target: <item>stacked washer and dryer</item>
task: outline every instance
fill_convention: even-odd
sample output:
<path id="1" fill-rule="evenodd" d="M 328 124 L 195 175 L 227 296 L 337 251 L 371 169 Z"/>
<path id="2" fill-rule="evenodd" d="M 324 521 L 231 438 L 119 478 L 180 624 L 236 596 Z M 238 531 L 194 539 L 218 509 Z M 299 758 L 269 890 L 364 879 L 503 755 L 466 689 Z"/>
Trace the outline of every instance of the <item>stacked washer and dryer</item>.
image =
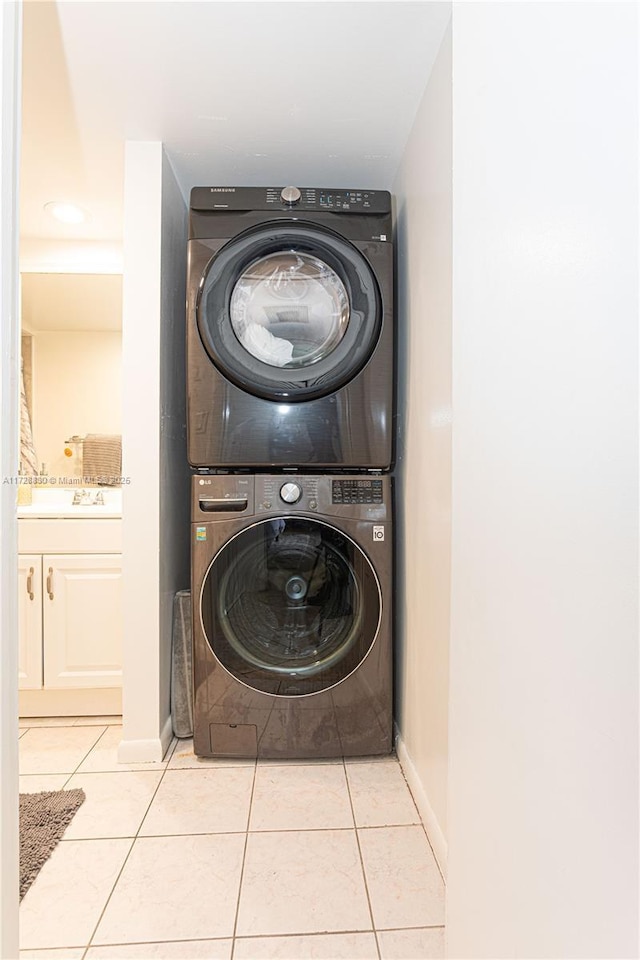
<path id="1" fill-rule="evenodd" d="M 393 260 L 390 195 L 383 191 L 270 188 L 197 187 L 191 190 L 187 298 L 187 398 L 189 462 L 198 471 L 192 478 L 192 595 L 195 753 L 207 757 L 314 758 L 385 754 L 392 746 L 392 621 L 393 539 L 392 467 L 394 443 L 394 369 Z"/>

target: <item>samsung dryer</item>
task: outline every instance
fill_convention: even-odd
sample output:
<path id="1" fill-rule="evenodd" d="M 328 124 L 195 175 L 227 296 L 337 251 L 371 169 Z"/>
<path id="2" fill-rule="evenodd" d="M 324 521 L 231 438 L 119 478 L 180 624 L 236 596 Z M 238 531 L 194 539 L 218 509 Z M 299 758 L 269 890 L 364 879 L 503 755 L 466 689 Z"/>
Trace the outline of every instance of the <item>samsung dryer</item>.
<path id="1" fill-rule="evenodd" d="M 394 373 L 393 258 L 390 194 L 385 191 L 214 187 L 197 187 L 191 191 L 188 251 L 187 313 L 187 407 L 189 460 L 193 467 L 267 469 L 274 468 L 388 470 L 393 463 Z"/>
<path id="2" fill-rule="evenodd" d="M 388 754 L 392 747 L 392 492 L 390 476 L 238 475 L 192 477 L 192 600 L 194 687 L 194 750 L 202 757 L 315 758 Z"/>

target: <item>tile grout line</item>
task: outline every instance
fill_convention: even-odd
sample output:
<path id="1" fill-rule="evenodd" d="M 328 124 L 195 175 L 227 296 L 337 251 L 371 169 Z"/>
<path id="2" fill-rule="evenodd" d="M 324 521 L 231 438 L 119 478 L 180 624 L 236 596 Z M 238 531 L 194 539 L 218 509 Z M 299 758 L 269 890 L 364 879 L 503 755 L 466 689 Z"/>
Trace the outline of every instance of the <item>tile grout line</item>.
<path id="1" fill-rule="evenodd" d="M 130 837 L 116 838 L 112 837 L 106 838 L 91 837 L 84 840 L 107 839 L 119 839 L 132 840 L 129 848 L 86 947 L 78 946 L 84 960 L 92 946 L 100 946 L 93 943 L 94 938 L 122 875 L 137 839 L 141 838 L 140 833 L 147 816 L 168 771 L 171 760 L 175 755 L 180 741 L 173 737 L 173 742 L 168 749 L 164 759 L 164 765 L 160 770 L 160 777 L 134 835 Z M 250 830 L 253 805 L 257 780 L 258 763 L 254 762 L 252 785 L 245 831 L 215 831 L 221 835 L 240 835 L 244 832 L 245 838 L 239 884 L 234 925 L 231 937 L 231 952 L 229 960 L 235 956 L 237 939 L 248 939 L 237 936 L 239 913 L 246 862 L 249 834 L 300 832 L 291 829 L 269 830 Z M 358 827 L 348 773 L 348 766 L 344 757 L 341 762 L 346 783 L 353 825 L 346 828 L 335 828 L 321 827 L 304 829 L 315 832 L 331 829 L 341 831 L 354 830 L 357 844 L 371 921 L 371 931 L 375 936 L 378 960 L 380 960 L 381 950 L 377 931 L 374 922 L 370 895 L 360 842 L 359 831 L 378 829 L 383 825 L 386 829 L 394 824 L 382 824 Z M 74 771 L 66 775 L 65 786 L 75 774 L 91 777 L 100 774 L 126 773 L 133 772 L 128 770 L 104 771 L 91 771 L 84 774 L 78 774 L 79 768 L 103 738 L 112 724 L 107 724 Z M 422 924 L 417 926 L 405 927 L 382 927 L 381 931 L 395 931 L 429 929 L 445 929 L 445 924 Z M 235 770 L 246 768 L 247 764 L 216 766 L 207 764 L 191 767 L 173 768 L 174 772 L 184 769 L 188 770 L 195 769 L 231 769 Z M 166 834 L 146 835 L 141 839 L 150 839 L 157 837 L 209 836 L 213 834 L 207 833 Z M 416 824 L 399 823 L 398 827 L 420 825 L 427 834 L 419 814 Z M 272 934 L 246 935 L 252 939 L 268 939 Z M 207 937 L 205 938 L 188 938 L 195 940 L 226 940 L 228 937 Z M 305 936 L 323 936 L 322 931 L 304 933 Z M 331 931 L 331 933 L 362 933 L 366 931 Z M 263 765 L 265 769 L 278 766 L 277 762 Z M 302 936 L 302 933 L 279 934 L 279 936 Z M 147 941 L 151 942 L 182 942 L 181 941 Z M 62 731 L 71 727 L 56 727 Z M 158 770 L 147 770 L 156 774 Z M 413 803 L 413 796 L 407 783 Z M 312 766 L 328 765 L 319 763 Z M 291 766 L 283 763 L 283 767 Z M 330 765 L 339 766 L 335 763 Z"/>
<path id="2" fill-rule="evenodd" d="M 108 725 L 104 725 L 104 729 L 97 737 L 88 751 L 84 754 L 74 770 L 66 776 L 62 789 L 64 789 L 69 781 L 75 774 L 80 766 L 93 750 L 108 730 Z M 31 727 L 27 729 L 47 729 L 66 730 L 74 728 L 74 724 L 72 723 L 68 725 L 54 725 L 50 727 L 42 726 Z M 83 952 L 83 958 L 84 958 L 86 951 L 85 949 Z M 95 725 L 99 729 L 100 725 Z M 60 842 L 63 842 L 62 837 Z M 57 774 L 61 775 L 65 774 Z"/>
<path id="3" fill-rule="evenodd" d="M 357 822 L 349 780 L 346 762 L 343 757 L 343 766 L 348 798 L 352 814 L 355 836 L 360 862 L 367 900 L 371 922 L 371 926 L 374 935 L 378 960 L 381 960 L 381 952 L 373 912 L 370 895 L 368 887 L 366 872 L 359 838 Z"/>
<path id="4" fill-rule="evenodd" d="M 193 831 L 145 834 L 140 835 L 139 839 L 160 839 L 181 837 L 243 835 L 247 832 L 250 836 L 254 835 L 296 833 L 321 833 L 325 832 L 340 833 L 351 833 L 354 827 L 330 827 L 307 827 L 280 829 L 242 830 L 227 830 Z M 119 836 L 96 836 L 71 838 L 67 841 L 63 839 L 59 842 L 90 842 L 96 840 L 137 839 L 138 833 Z M 402 824 L 387 824 L 375 826 L 357 827 L 358 831 L 362 832 L 391 829 L 400 829 L 412 827 L 421 827 L 420 823 Z M 137 773 L 141 771 L 129 771 Z M 144 816 L 147 816 L 148 808 Z"/>
<path id="5" fill-rule="evenodd" d="M 178 739 L 174 738 L 175 742 L 171 744 L 167 752 L 167 762 L 161 771 L 161 775 L 155 790 L 152 795 L 136 832 L 133 838 L 123 838 L 131 841 L 129 848 L 113 884 L 89 939 L 89 941 L 84 950 L 81 960 L 86 960 L 87 953 L 93 945 L 93 940 L 120 879 L 134 847 L 145 819 L 161 785 L 168 768 L 169 762 L 175 751 Z"/>
<path id="6" fill-rule="evenodd" d="M 84 776 L 89 776 L 97 774 L 112 773 L 147 772 L 137 770 L 133 771 L 129 770 L 101 771 L 79 771 L 82 765 L 112 726 L 122 726 L 117 724 L 108 724 L 88 751 L 82 758 L 74 771 L 68 774 L 66 779 L 61 789 L 65 789 L 71 778 L 77 775 Z M 39 729 L 76 729 L 75 723 L 68 727 L 60 726 L 36 728 Z M 103 724 L 85 725 L 83 726 L 94 726 L 98 727 Z M 54 775 L 64 776 L 65 772 L 58 774 L 49 774 Z M 87 839 L 102 839 L 100 838 L 84 838 Z M 118 839 L 116 838 L 101 838 L 104 839 Z M 156 771 L 147 771 L 151 773 Z"/>
<path id="7" fill-rule="evenodd" d="M 105 725 L 102 731 L 93 743 L 92 745 L 86 753 L 82 758 L 70 776 L 75 775 L 79 768 L 84 762 L 100 741 L 107 732 L 109 726 Z M 74 729 L 72 724 L 72 728 L 65 727 L 59 729 Z"/>
<path id="8" fill-rule="evenodd" d="M 231 940 L 231 947 L 230 960 L 234 958 L 240 904 L 246 859 L 249 835 L 249 827 L 251 820 L 253 800 L 255 789 L 258 765 L 256 758 L 253 777 L 247 817 L 247 824 L 239 882 L 237 899 L 234 923 Z"/>
<path id="9" fill-rule="evenodd" d="M 48 773 L 22 774 L 22 776 L 66 776 L 67 778 L 63 784 L 63 788 L 71 777 L 75 775 L 79 767 L 87 758 L 107 731 L 108 725 L 104 729 L 98 736 L 86 753 L 84 754 L 79 762 L 72 772 L 62 771 L 58 773 Z M 60 731 L 64 730 L 75 729 L 72 724 L 68 726 L 44 727 L 35 727 L 29 728 L 30 730 L 43 729 L 55 729 Z"/>
<path id="10" fill-rule="evenodd" d="M 106 724 L 101 734 L 99 735 L 90 748 L 80 761 L 73 772 L 68 776 L 63 785 L 63 790 L 70 780 L 77 772 L 79 768 L 107 732 L 109 728 Z M 73 723 L 70 727 L 64 727 L 58 729 L 68 729 L 75 728 Z M 47 729 L 54 729 L 52 728 L 44 728 Z"/>
<path id="11" fill-rule="evenodd" d="M 249 934 L 235 939 L 241 940 L 256 940 L 314 938 L 339 936 L 376 934 L 374 930 L 367 930 L 347 928 L 329 931 L 299 931 L 284 933 Z M 223 942 L 232 940 L 231 936 L 213 936 L 197 937 L 193 936 L 179 939 L 132 941 L 120 941 L 107 944 L 95 945 L 95 949 L 108 949 L 125 946 L 140 946 L 191 943 Z M 444 930 L 446 925 L 432 925 L 397 927 L 382 927 L 378 932 L 389 933 L 401 933 L 410 931 L 433 930 Z M 85 951 L 91 948 L 77 945 L 68 945 L 51 948 L 36 948 L 35 952 L 43 953 L 52 950 L 81 950 Z"/>

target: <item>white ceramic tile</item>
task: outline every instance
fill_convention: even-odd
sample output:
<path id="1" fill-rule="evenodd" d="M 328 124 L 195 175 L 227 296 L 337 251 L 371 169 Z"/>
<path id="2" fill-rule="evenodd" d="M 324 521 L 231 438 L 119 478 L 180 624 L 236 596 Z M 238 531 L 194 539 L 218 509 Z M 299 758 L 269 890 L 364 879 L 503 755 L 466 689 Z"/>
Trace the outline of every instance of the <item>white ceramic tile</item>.
<path id="1" fill-rule="evenodd" d="M 118 725 L 111 725 L 104 728 L 104 732 L 89 754 L 78 769 L 77 773 L 100 772 L 121 772 L 129 770 L 137 770 L 151 772 L 165 769 L 167 760 L 153 763 L 140 763 L 126 764 L 118 763 L 117 753 L 118 747 L 122 739 L 122 727 Z M 84 728 L 76 727 L 76 731 L 82 729 L 87 730 L 96 729 L 89 727 Z"/>
<path id="2" fill-rule="evenodd" d="M 250 936 L 369 930 L 372 926 L 354 830 L 335 831 L 327 830 L 268 833 L 250 833 L 248 837 L 237 925 L 237 936 Z"/>
<path id="3" fill-rule="evenodd" d="M 20 793 L 34 793 L 46 791 L 54 791 L 62 789 L 69 778 L 69 774 L 49 775 L 45 774 L 41 775 L 35 774 L 33 775 L 19 776 L 19 789 Z"/>
<path id="4" fill-rule="evenodd" d="M 344 762 L 342 757 L 337 757 L 333 758 L 297 758 L 293 759 L 273 758 L 262 758 L 257 761 L 257 765 L 266 767 L 308 765 L 316 766 L 337 765 L 343 766 Z"/>
<path id="5" fill-rule="evenodd" d="M 66 789 L 82 788 L 85 793 L 85 800 L 75 815 L 65 833 L 64 840 L 75 839 L 121 837 L 132 837 L 136 835 L 162 776 L 162 771 L 149 772 L 129 771 L 117 773 L 103 773 L 77 774 L 70 778 Z"/>
<path id="6" fill-rule="evenodd" d="M 390 760 L 385 763 L 346 763 L 346 769 L 356 822 L 357 826 L 377 826 L 415 824 L 421 824 L 419 815 L 399 764 L 396 760 Z"/>
<path id="7" fill-rule="evenodd" d="M 122 715 L 107 715 L 105 716 L 97 716 L 81 717 L 75 720 L 74 725 L 77 726 L 105 725 L 122 725 Z"/>
<path id="8" fill-rule="evenodd" d="M 431 926 L 444 924 L 444 885 L 433 854 L 421 826 L 401 826 L 365 829 L 359 829 L 359 836 L 368 888 L 376 929 Z"/>
<path id="9" fill-rule="evenodd" d="M 349 933 L 320 935 L 280 937 L 246 938 L 235 939 L 234 960 L 311 960 L 379 960 L 374 933 Z"/>
<path id="10" fill-rule="evenodd" d="M 140 838 L 136 841 L 93 939 L 95 945 L 112 943 L 155 942 L 165 940 L 212 939 L 232 936 L 233 931 L 245 839 L 243 834 Z"/>
<path id="11" fill-rule="evenodd" d="M 418 929 L 389 931 L 379 931 L 378 936 L 382 960 L 445 960 L 445 942 L 444 927 Z"/>
<path id="12" fill-rule="evenodd" d="M 56 848 L 25 895 L 20 908 L 20 936 L 23 949 L 86 946 L 107 900 L 131 845 L 131 840 L 62 841 Z"/>
<path id="13" fill-rule="evenodd" d="M 291 830 L 345 828 L 353 827 L 353 818 L 343 765 L 313 765 L 265 766 L 258 763 L 251 809 L 250 830 Z"/>
<path id="14" fill-rule="evenodd" d="M 43 717 L 21 718 L 19 723 L 23 723 L 30 727 L 69 727 L 74 725 L 79 718 L 77 717 L 62 717 Z"/>
<path id="15" fill-rule="evenodd" d="M 246 831 L 247 827 L 254 771 L 251 767 L 239 768 L 220 768 L 171 770 L 167 771 L 142 825 L 140 836 L 229 832 Z"/>
<path id="16" fill-rule="evenodd" d="M 19 960 L 82 960 L 84 952 L 84 946 L 79 948 L 69 948 L 46 950 L 20 950 L 19 955 Z"/>
<path id="17" fill-rule="evenodd" d="M 99 739 L 106 727 L 91 727 L 83 728 L 70 726 L 65 728 L 55 727 L 31 727 L 19 741 L 20 759 L 20 773 L 24 775 L 29 774 L 57 774 L 74 772 L 78 766 Z"/>
<path id="18" fill-rule="evenodd" d="M 175 749 L 169 760 L 169 769 L 199 768 L 241 766 L 255 766 L 255 761 L 250 759 L 202 758 L 196 756 L 193 751 L 193 739 L 178 739 Z"/>
<path id="19" fill-rule="evenodd" d="M 86 960 L 230 960 L 232 947 L 232 939 L 200 940 L 165 942 L 128 944 L 124 944 L 109 946 L 91 947 L 86 955 Z"/>
<path id="20" fill-rule="evenodd" d="M 369 764 L 372 763 L 387 763 L 391 761 L 397 761 L 397 757 L 392 753 L 385 753 L 387 754 L 356 757 L 351 757 L 345 758 L 345 762 L 356 764 L 363 763 Z"/>

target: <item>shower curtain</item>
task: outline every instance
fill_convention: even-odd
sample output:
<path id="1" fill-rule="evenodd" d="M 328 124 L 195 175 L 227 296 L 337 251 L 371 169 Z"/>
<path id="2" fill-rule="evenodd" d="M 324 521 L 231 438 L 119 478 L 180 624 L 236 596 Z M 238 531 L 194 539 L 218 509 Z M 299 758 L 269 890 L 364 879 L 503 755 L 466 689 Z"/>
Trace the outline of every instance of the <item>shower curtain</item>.
<path id="1" fill-rule="evenodd" d="M 20 400 L 20 474 L 24 476 L 36 476 L 38 472 L 37 465 L 37 458 L 33 440 L 31 420 L 27 402 L 24 381 L 24 361 L 21 359 L 21 365 L 20 388 L 21 393 Z"/>

